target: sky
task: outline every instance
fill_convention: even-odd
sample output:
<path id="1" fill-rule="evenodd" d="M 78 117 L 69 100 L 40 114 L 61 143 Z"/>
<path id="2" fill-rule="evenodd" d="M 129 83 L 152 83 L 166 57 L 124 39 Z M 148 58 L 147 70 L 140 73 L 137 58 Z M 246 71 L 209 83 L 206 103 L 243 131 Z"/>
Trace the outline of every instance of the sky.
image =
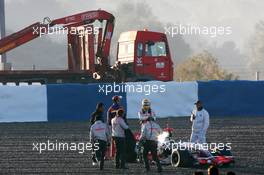
<path id="1" fill-rule="evenodd" d="M 211 42 L 216 42 L 220 44 L 224 41 L 233 40 L 243 52 L 243 47 L 247 39 L 251 34 L 253 32 L 254 26 L 258 21 L 264 18 L 264 1 L 260 0 L 184 0 L 186 1 L 178 0 L 145 0 L 152 8 L 154 15 L 162 21 L 171 23 L 192 24 L 206 26 L 230 26 L 232 29 L 232 34 L 227 36 L 215 38 L 206 37 Z M 37 21 L 41 21 L 46 15 L 52 19 L 88 10 L 99 9 L 99 8 L 112 11 L 116 8 L 116 6 L 124 0 L 88 0 L 76 0 L 72 1 L 66 0 L 6 0 L 6 25 L 8 29 L 18 30 L 27 25 Z M 133 0 L 136 2 L 141 2 L 137 0 Z"/>
<path id="2" fill-rule="evenodd" d="M 153 8 L 157 13 L 161 20 L 171 22 L 189 23 L 194 24 L 209 26 L 215 26 L 219 25 L 226 26 L 230 26 L 232 29 L 232 34 L 225 37 L 215 38 L 211 39 L 212 42 L 222 42 L 228 40 L 233 40 L 242 49 L 246 39 L 250 36 L 253 31 L 255 24 L 260 20 L 264 18 L 264 1 L 260 0 L 202 0 L 196 1 L 198 0 L 175 1 L 165 0 L 163 1 L 150 1 Z M 166 12 L 166 14 L 163 13 Z"/>
<path id="3" fill-rule="evenodd" d="M 232 34 L 215 37 L 211 37 L 208 35 L 183 35 L 184 41 L 192 48 L 192 55 L 205 49 L 212 50 L 213 54 L 219 57 L 219 62 L 228 69 L 236 69 L 236 71 L 241 71 L 247 64 L 247 44 L 249 39 L 254 32 L 254 28 L 257 22 L 264 19 L 264 1 L 260 0 L 184 0 L 186 1 L 178 0 L 147 0 L 143 1 L 148 5 L 145 7 L 150 9 L 153 12 L 151 18 L 154 18 L 159 21 L 164 25 L 169 24 L 173 26 L 175 24 L 181 24 L 185 25 L 189 24 L 199 26 L 216 26 L 231 27 Z M 122 19 L 122 14 L 118 13 L 118 8 L 121 3 L 126 2 L 126 0 L 71 0 L 73 1 L 65 0 L 5 0 L 6 4 L 6 27 L 8 31 L 16 31 L 35 22 L 40 21 L 47 16 L 53 19 L 89 10 L 102 9 L 113 12 L 116 18 L 116 26 L 122 25 L 118 23 L 118 19 Z M 227 60 L 231 57 L 222 53 L 223 50 L 217 48 L 225 48 L 227 43 L 233 43 L 233 50 L 237 53 L 233 53 L 232 60 Z M 127 2 L 138 3 L 143 2 L 139 0 L 131 0 Z M 61 39 L 52 39 L 56 42 L 61 42 Z M 61 53 L 59 56 L 60 58 L 67 56 Z M 58 54 L 54 50 L 54 55 Z M 17 53 L 12 55 L 16 57 Z"/>

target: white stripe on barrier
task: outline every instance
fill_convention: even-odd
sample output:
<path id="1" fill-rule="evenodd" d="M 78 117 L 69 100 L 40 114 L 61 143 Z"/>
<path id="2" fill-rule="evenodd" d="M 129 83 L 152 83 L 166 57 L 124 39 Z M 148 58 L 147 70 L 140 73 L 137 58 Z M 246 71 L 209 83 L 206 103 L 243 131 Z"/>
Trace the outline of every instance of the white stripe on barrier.
<path id="1" fill-rule="evenodd" d="M 40 85 L 38 86 L 43 85 L 39 82 L 33 82 L 32 85 Z"/>
<path id="2" fill-rule="evenodd" d="M 155 112 L 158 117 L 181 116 L 189 116 L 194 106 L 194 102 L 198 99 L 198 86 L 197 82 L 166 82 L 150 81 L 152 82 L 136 83 L 127 83 L 127 85 L 133 85 L 137 87 L 140 85 L 146 89 L 152 88 L 152 92 L 150 94 L 145 92 L 131 92 L 127 91 L 127 114 L 128 118 L 138 118 L 137 114 L 141 107 L 141 103 L 142 99 L 146 98 L 151 100 L 152 108 Z M 155 92 L 158 86 L 159 92 Z M 165 88 L 165 92 L 163 92 L 163 87 Z"/>
<path id="3" fill-rule="evenodd" d="M 47 121 L 47 91 L 46 86 L 0 86 L 0 122 L 26 122 L 43 121 Z"/>
<path id="4" fill-rule="evenodd" d="M 30 85 L 26 82 L 19 82 L 19 86 L 27 86 Z"/>
<path id="5" fill-rule="evenodd" d="M 16 86 L 16 83 L 12 82 L 7 82 L 6 85 L 9 86 Z"/>

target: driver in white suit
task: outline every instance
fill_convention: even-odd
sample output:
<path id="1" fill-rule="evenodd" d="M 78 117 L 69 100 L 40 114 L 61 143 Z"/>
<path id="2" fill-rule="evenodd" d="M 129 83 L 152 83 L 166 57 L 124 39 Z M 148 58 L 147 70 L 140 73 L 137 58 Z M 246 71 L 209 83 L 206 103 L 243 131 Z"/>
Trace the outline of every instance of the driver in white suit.
<path id="1" fill-rule="evenodd" d="M 203 107 L 201 101 L 198 100 L 195 104 L 196 106 L 194 110 L 192 112 L 190 120 L 191 120 L 192 124 L 192 132 L 190 140 L 190 142 L 195 143 L 206 143 L 206 133 L 209 126 L 209 114 Z"/>

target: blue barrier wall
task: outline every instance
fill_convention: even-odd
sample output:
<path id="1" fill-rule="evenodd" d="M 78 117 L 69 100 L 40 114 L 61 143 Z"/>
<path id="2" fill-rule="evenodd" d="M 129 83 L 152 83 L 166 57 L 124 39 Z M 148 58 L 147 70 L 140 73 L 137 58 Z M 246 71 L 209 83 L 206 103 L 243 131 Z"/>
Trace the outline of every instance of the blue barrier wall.
<path id="1" fill-rule="evenodd" d="M 154 86 L 163 87 L 165 91 L 161 91 L 155 92 L 153 91 L 149 94 L 144 93 L 140 92 L 126 92 L 127 98 L 127 114 L 128 118 L 138 118 L 138 113 L 142 107 L 141 103 L 142 99 L 146 98 L 150 100 L 152 109 L 158 118 L 175 116 L 173 117 L 182 116 L 186 116 L 190 115 L 194 107 L 193 103 L 197 101 L 198 97 L 198 86 L 197 82 L 172 82 L 174 81 L 168 82 L 153 81 L 149 82 L 139 83 L 140 82 L 129 83 L 127 84 L 134 85 L 148 85 L 154 87 Z"/>
<path id="2" fill-rule="evenodd" d="M 264 116 L 264 81 L 210 81 L 208 82 L 198 82 L 198 97 L 203 103 L 206 109 L 207 109 L 211 116 Z"/>
<path id="3" fill-rule="evenodd" d="M 98 92 L 99 88 L 98 84 L 80 85 L 82 84 L 60 84 L 58 85 L 47 85 L 48 117 L 48 121 L 67 121 L 88 120 L 91 114 L 95 109 L 96 104 L 99 102 L 103 102 L 105 105 L 105 112 L 108 108 L 112 103 L 112 96 L 117 95 L 122 95 L 122 104 L 126 109 L 126 97 L 125 93 L 110 93 L 106 96 L 104 93 Z"/>
<path id="4" fill-rule="evenodd" d="M 88 120 L 95 107 L 98 102 L 103 102 L 105 105 L 105 112 L 112 103 L 112 96 L 119 95 L 123 96 L 122 103 L 127 110 L 127 114 L 128 118 L 137 118 L 137 113 L 141 107 L 141 99 L 146 98 L 151 100 L 153 109 L 156 113 L 158 117 L 170 117 L 189 116 L 196 100 L 200 99 L 212 117 L 215 116 L 264 116 L 264 81 L 209 81 L 207 82 L 155 82 L 133 83 L 126 84 L 140 84 L 146 87 L 153 86 L 154 84 L 159 86 L 164 85 L 166 91 L 157 93 L 157 92 L 149 94 L 138 92 L 130 92 L 114 93 L 119 87 L 110 89 L 110 84 L 91 84 L 87 85 L 79 84 L 64 84 L 36 86 L 32 85 L 26 86 L 0 86 L 0 122 L 21 122 L 44 121 L 54 122 L 59 121 L 71 121 Z M 104 92 L 100 92 L 99 86 L 109 85 L 107 94 Z"/>
<path id="5" fill-rule="evenodd" d="M 18 86 L 0 85 L 0 122 L 30 122 L 47 121 L 47 97 L 46 86 L 33 85 L 27 86 Z"/>

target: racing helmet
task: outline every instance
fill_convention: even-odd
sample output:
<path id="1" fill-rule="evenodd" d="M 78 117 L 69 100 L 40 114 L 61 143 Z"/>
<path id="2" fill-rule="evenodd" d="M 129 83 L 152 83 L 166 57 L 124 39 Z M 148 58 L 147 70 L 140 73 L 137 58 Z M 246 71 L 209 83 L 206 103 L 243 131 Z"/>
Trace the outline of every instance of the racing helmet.
<path id="1" fill-rule="evenodd" d="M 147 99 L 143 99 L 142 102 L 142 108 L 145 110 L 149 110 L 150 108 L 151 102 Z"/>
<path id="2" fill-rule="evenodd" d="M 120 101 L 122 97 L 123 96 L 120 96 L 116 95 L 112 97 L 112 101 L 117 103 L 120 102 Z"/>

